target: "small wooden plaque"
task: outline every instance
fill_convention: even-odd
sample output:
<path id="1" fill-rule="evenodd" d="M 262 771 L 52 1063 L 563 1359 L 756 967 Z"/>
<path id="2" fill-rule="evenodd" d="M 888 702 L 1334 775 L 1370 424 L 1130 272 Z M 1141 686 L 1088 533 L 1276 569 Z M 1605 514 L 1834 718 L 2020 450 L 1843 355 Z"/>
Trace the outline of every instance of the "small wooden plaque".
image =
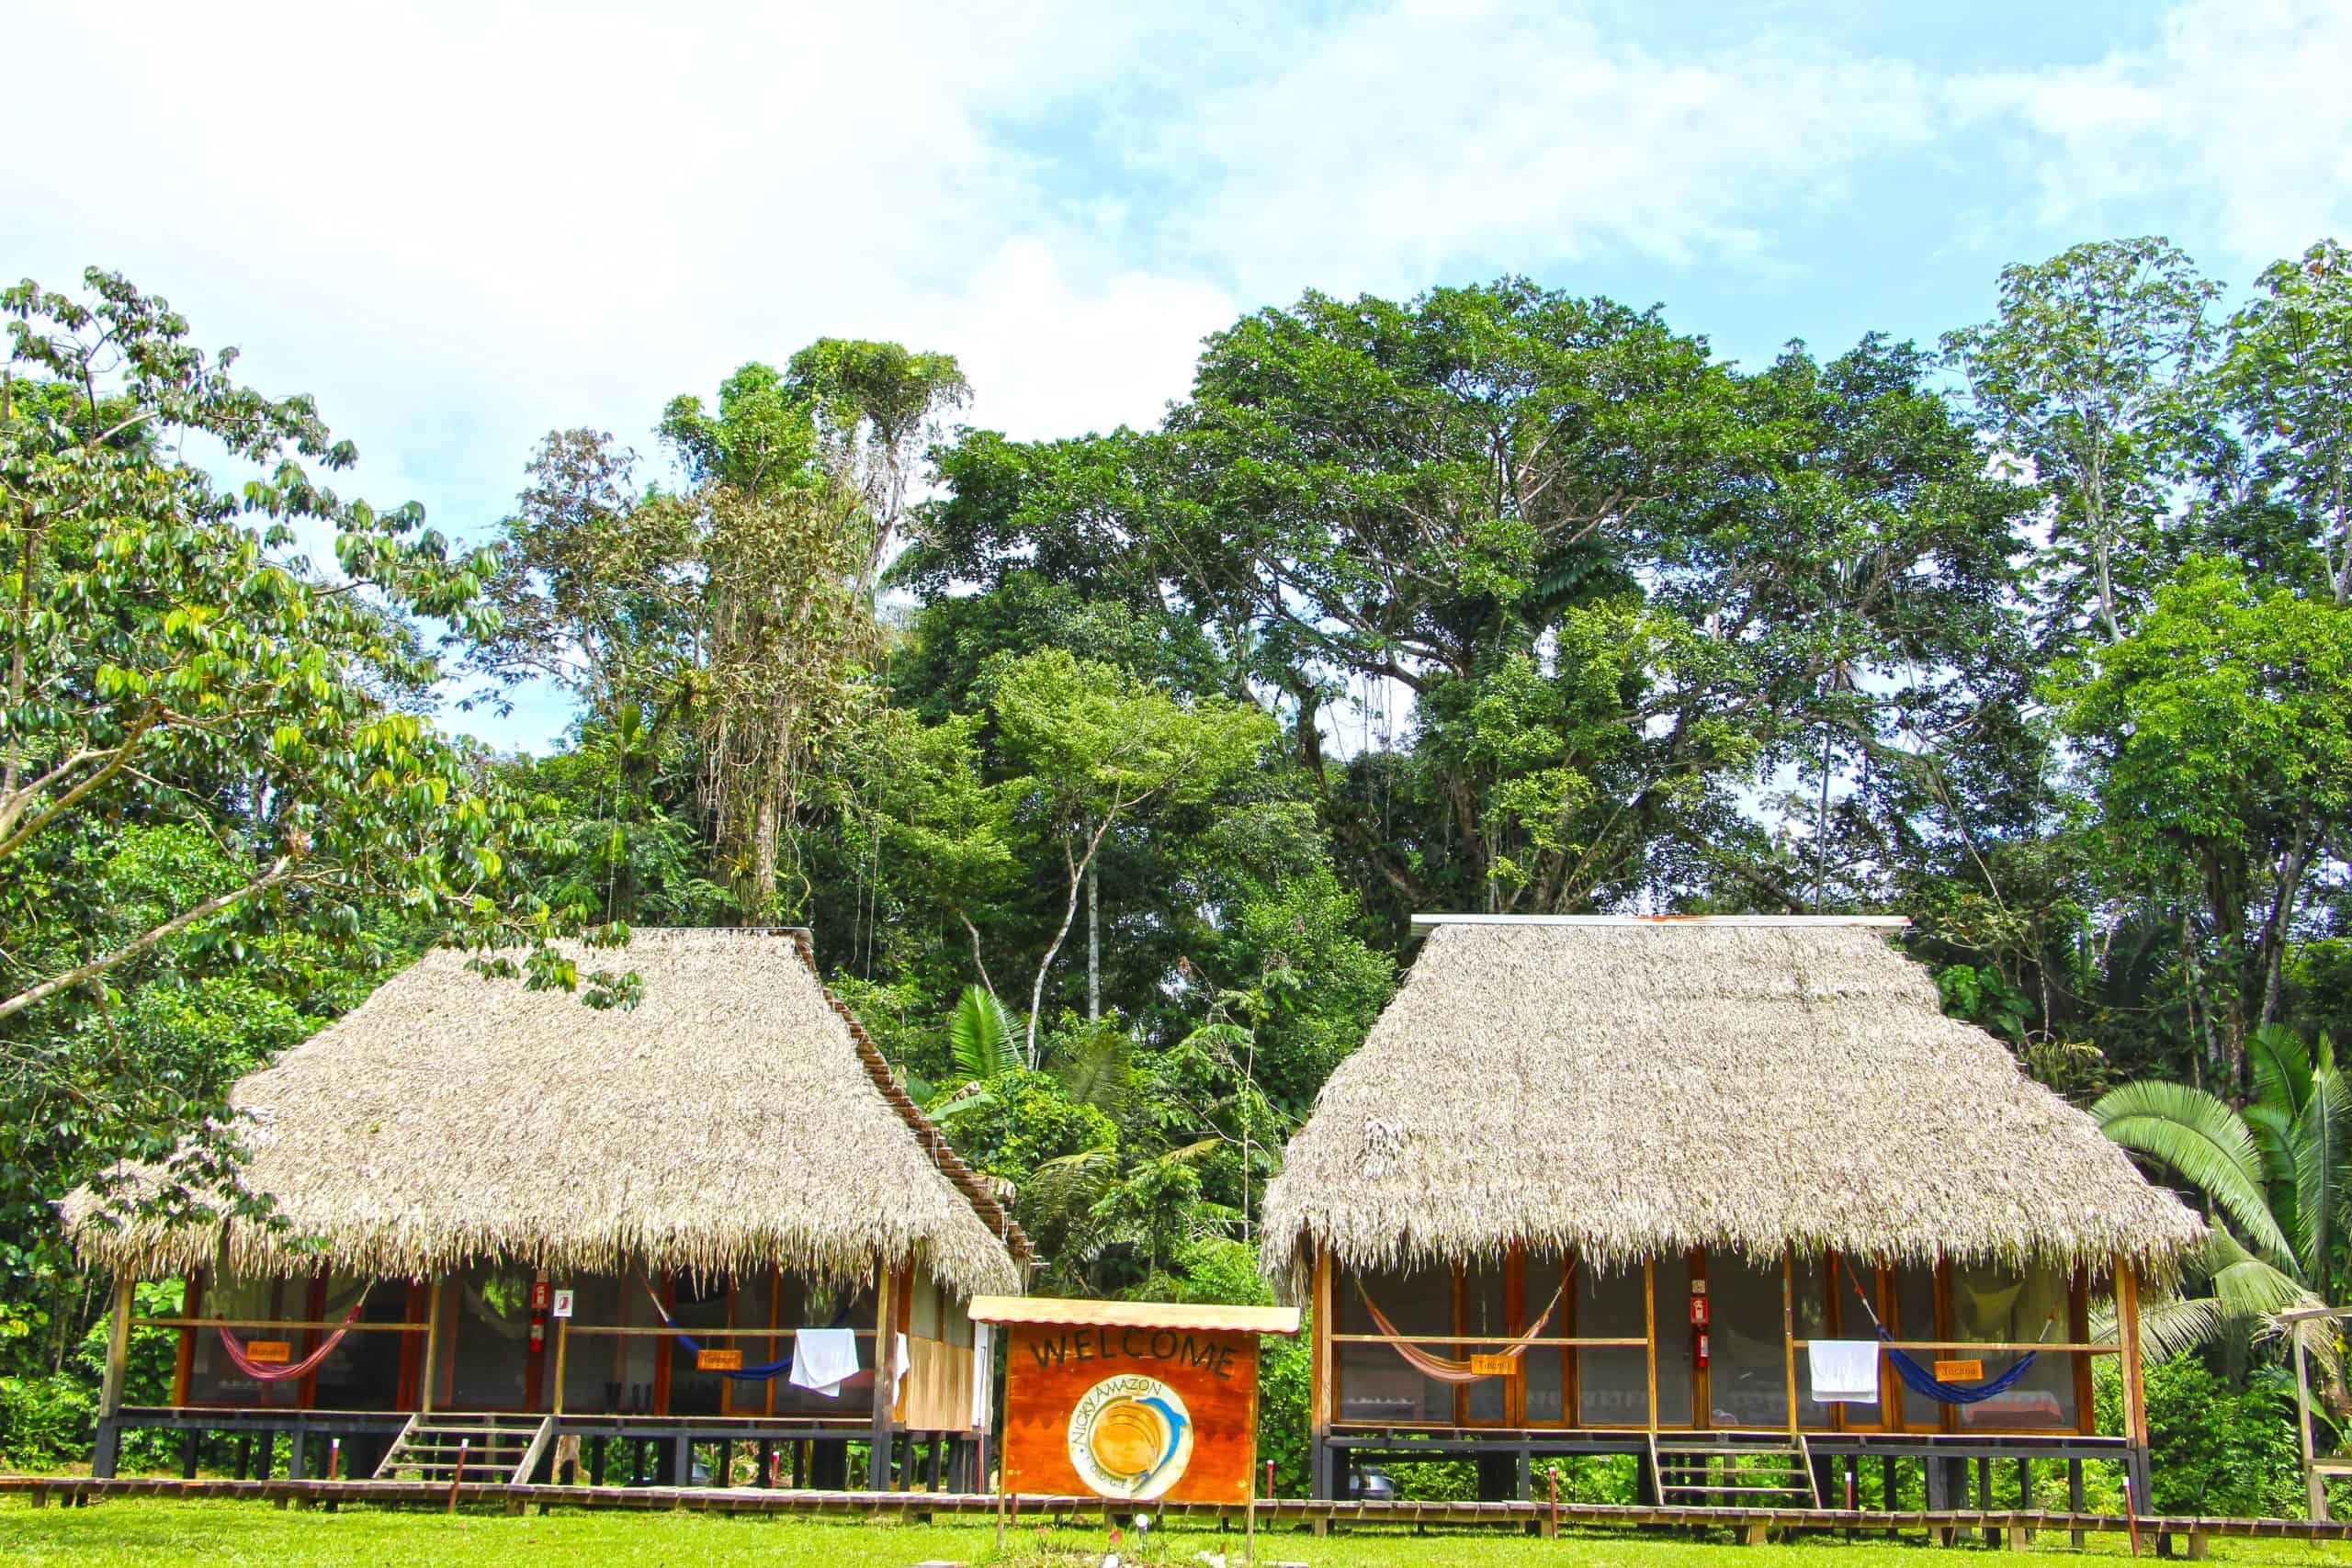
<path id="1" fill-rule="evenodd" d="M 1983 1360 L 1977 1359 L 1939 1359 L 1933 1362 L 1934 1377 L 1940 1382 L 1982 1382 L 1984 1376 Z"/>
<path id="2" fill-rule="evenodd" d="M 698 1371 L 739 1371 L 743 1368 L 743 1351 L 740 1348 L 701 1348 L 695 1354 L 695 1367 Z"/>
<path id="3" fill-rule="evenodd" d="M 1493 1354 L 1474 1354 L 1471 1358 L 1471 1371 L 1478 1377 L 1513 1377 L 1519 1374 L 1521 1359 L 1515 1356 Z"/>
<path id="4" fill-rule="evenodd" d="M 289 1364 L 293 1359 L 291 1342 L 280 1340 L 257 1340 L 248 1342 L 244 1348 L 245 1359 L 257 1364 Z"/>

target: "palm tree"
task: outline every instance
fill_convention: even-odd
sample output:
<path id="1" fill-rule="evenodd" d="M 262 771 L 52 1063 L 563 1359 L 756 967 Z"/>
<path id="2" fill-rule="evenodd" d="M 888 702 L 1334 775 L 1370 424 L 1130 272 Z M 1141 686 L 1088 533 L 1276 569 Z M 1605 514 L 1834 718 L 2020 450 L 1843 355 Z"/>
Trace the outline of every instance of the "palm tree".
<path id="1" fill-rule="evenodd" d="M 2324 1033 L 2311 1049 L 2290 1029 L 2266 1025 L 2247 1043 L 2256 1096 L 2242 1111 L 2205 1089 L 2169 1080 L 2140 1080 L 2114 1089 L 2093 1106 L 2091 1114 L 2110 1138 L 2202 1194 L 2214 1223 L 2196 1267 L 2211 1289 L 2203 1296 L 2181 1294 L 2150 1303 L 2143 1318 L 2145 1337 L 2157 1355 L 2171 1355 L 2243 1327 L 2262 1339 L 2294 1333 L 2334 1382 L 2341 1375 L 2335 1329 L 2327 1320 L 2288 1320 L 2288 1312 L 2324 1305 L 2335 1298 L 2335 1216 L 2352 1191 L 2352 1095 Z"/>

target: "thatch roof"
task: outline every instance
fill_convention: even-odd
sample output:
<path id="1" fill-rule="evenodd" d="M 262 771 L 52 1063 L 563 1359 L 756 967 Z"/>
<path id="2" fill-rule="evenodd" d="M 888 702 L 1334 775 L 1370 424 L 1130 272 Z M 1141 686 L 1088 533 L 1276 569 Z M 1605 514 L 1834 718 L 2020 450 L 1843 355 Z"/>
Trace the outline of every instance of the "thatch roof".
<path id="1" fill-rule="evenodd" d="M 1403 987 L 1357 1052 L 1334 1071 L 1265 1200 L 1263 1265 L 1294 1290 L 1318 1243 L 1352 1269 L 1474 1258 L 1516 1243 L 1575 1248 L 1605 1262 L 1703 1246 L 1763 1256 L 1832 1248 L 1879 1260 L 2030 1257 L 2104 1269 L 2118 1254 L 2166 1276 L 2202 1227 L 2188 1208 L 2151 1184 L 2083 1112 L 2024 1076 L 1997 1038 L 1942 1014 L 1930 976 L 1865 924 L 1784 919 L 1435 922 Z"/>
<path id="2" fill-rule="evenodd" d="M 365 1274 L 417 1277 L 495 1254 L 567 1272 L 631 1266 L 709 1271 L 776 1263 L 831 1278 L 868 1272 L 878 1252 L 896 1265 L 919 1260 L 960 1293 L 1018 1291 L 1028 1245 L 984 1181 L 961 1164 L 913 1106 L 854 1019 L 823 988 L 800 932 L 651 929 L 596 962 L 638 972 L 643 997 L 635 1008 L 596 1010 L 568 993 L 480 977 L 460 952 L 435 951 L 384 984 L 356 1010 L 235 1087 L 229 1101 L 243 1122 L 245 1185 L 272 1198 L 287 1226 L 114 1221 L 85 1189 L 66 1201 L 68 1225 L 86 1260 L 153 1274 L 203 1266 L 221 1254 L 237 1272 L 304 1273 L 324 1262 Z"/>

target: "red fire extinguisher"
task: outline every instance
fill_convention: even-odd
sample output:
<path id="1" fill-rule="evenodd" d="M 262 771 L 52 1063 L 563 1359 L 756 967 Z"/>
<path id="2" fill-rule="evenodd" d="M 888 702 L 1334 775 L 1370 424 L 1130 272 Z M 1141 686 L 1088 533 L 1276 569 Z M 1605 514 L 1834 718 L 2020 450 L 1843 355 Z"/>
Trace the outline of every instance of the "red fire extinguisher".
<path id="1" fill-rule="evenodd" d="M 544 1348 L 548 1311 L 551 1299 L 551 1286 L 545 1274 L 541 1273 L 534 1280 L 530 1299 L 528 1349 L 535 1353 L 542 1351 Z"/>
<path id="2" fill-rule="evenodd" d="M 1694 1329 L 1693 1363 L 1696 1368 L 1703 1370 L 1709 1366 L 1710 1348 L 1710 1334 L 1706 1328 Z"/>

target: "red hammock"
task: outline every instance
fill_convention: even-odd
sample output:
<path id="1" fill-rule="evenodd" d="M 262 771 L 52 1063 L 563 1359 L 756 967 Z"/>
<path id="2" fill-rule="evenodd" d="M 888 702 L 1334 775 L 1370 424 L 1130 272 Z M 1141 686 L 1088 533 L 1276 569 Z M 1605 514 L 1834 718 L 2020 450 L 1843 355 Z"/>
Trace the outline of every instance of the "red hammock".
<path id="1" fill-rule="evenodd" d="M 1433 1355 L 1404 1341 L 1399 1330 L 1383 1314 L 1358 1280 L 1356 1284 L 1360 1298 L 1381 1332 L 1394 1342 L 1389 1347 L 1409 1364 L 1428 1377 L 1447 1383 L 1466 1384 L 1493 1374 L 1474 1371 L 1470 1361 Z M 1565 1293 L 1565 1280 L 1549 1303 L 1527 1330 L 1498 1354 L 1513 1359 L 1521 1357 L 1539 1336 Z"/>
<path id="2" fill-rule="evenodd" d="M 318 1348 L 300 1360 L 280 1364 L 257 1363 L 250 1358 L 237 1337 L 224 1325 L 218 1330 L 222 1345 L 232 1363 L 246 1376 L 266 1382 L 302 1377 L 317 1368 L 335 1349 L 359 1314 L 367 1298 L 364 1291 L 337 1327 Z"/>

